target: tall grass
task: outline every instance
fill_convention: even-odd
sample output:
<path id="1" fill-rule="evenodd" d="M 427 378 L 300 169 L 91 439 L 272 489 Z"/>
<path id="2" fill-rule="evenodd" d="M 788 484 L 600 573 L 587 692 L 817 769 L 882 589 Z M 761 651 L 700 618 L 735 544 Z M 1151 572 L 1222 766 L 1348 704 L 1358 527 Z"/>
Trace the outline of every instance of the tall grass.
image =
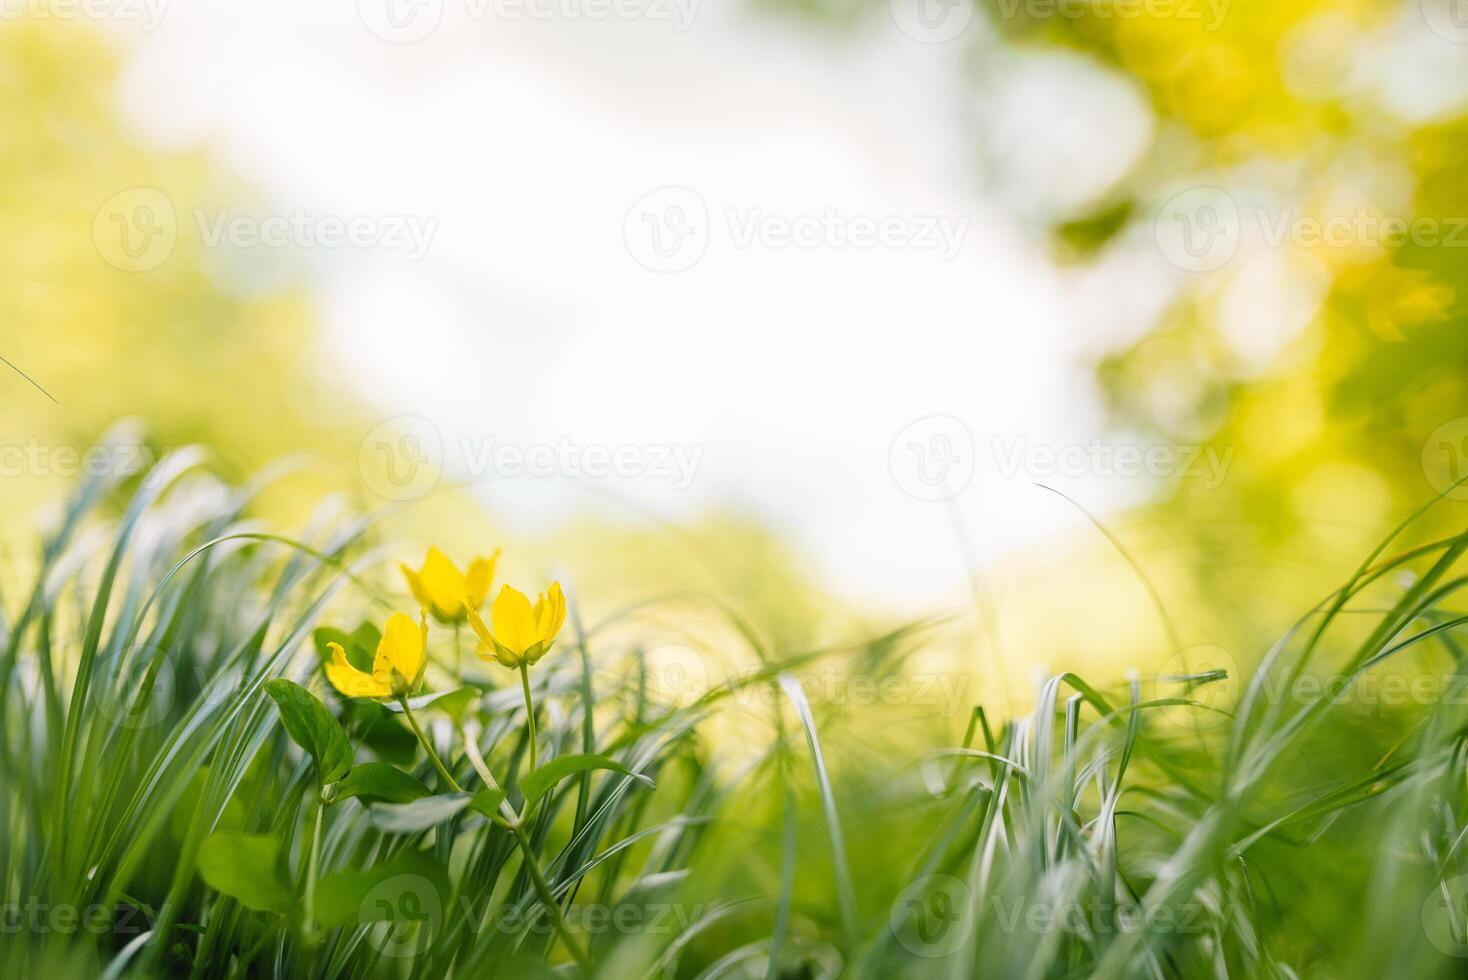
<path id="1" fill-rule="evenodd" d="M 29 585 L 5 599 L 0 648 L 3 707 L 0 976 L 360 977 L 601 976 L 1118 977 L 1458 975 L 1465 962 L 1465 722 L 1460 593 L 1468 534 L 1407 546 L 1410 520 L 1266 652 L 1246 685 L 1218 670 L 1096 687 L 1069 673 L 1044 681 L 1031 714 L 1002 720 L 971 704 L 964 738 L 903 705 L 868 707 L 805 689 L 802 673 L 817 664 L 876 685 L 899 677 L 941 626 L 923 622 L 831 649 L 780 650 L 717 600 L 652 600 L 725 618 L 754 667 L 686 699 L 665 699 L 639 646 L 616 632 L 632 614 L 580 624 L 532 674 L 541 765 L 563 766 L 526 792 L 528 725 L 516 676 L 476 665 L 455 677 L 452 635 L 435 634 L 429 692 L 412 703 L 446 770 L 439 773 L 398 710 L 339 697 L 323 683 L 316 629 L 381 619 L 392 605 L 374 524 L 329 501 L 294 535 L 275 533 L 251 518 L 252 502 L 279 473 L 233 488 L 207 474 L 203 454 L 182 451 L 127 488 L 97 476 L 77 488 L 35 554 L 0 579 Z M 361 780 L 393 767 L 431 795 L 351 794 L 294 741 L 265 685 L 284 677 L 313 692 L 349 736 Z M 1370 680 L 1441 678 L 1398 704 L 1359 696 Z M 1208 693 L 1232 684 L 1240 695 L 1215 704 Z M 571 756 L 600 756 L 598 768 L 572 768 Z"/>

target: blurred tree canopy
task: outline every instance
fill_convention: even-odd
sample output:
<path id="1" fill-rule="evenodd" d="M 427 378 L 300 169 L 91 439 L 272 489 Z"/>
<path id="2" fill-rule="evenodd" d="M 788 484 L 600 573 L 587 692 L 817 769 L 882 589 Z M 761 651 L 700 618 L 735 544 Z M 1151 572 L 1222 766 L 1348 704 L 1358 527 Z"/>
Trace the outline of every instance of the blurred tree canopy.
<path id="1" fill-rule="evenodd" d="M 14 371 L 0 371 L 6 410 L 0 421 L 0 444 L 11 448 L 7 466 L 21 466 L 32 479 L 9 479 L 7 531 L 31 523 L 34 505 L 57 496 L 77 474 L 71 451 L 84 451 L 102 430 L 121 417 L 143 417 L 153 451 L 197 442 L 210 446 L 226 469 L 243 475 L 288 451 L 339 444 L 352 416 L 349 389 L 315 358 L 315 318 L 304 294 L 295 290 L 244 296 L 223 288 L 206 263 L 192 222 L 177 221 L 177 239 L 167 257 L 144 275 L 109 262 L 113 232 L 104 213 L 107 202 L 138 187 L 160 191 L 175 202 L 203 202 L 222 195 L 216 168 L 198 153 L 162 153 L 139 146 L 121 126 L 114 105 L 120 55 L 96 30 L 63 20 L 21 19 L 0 26 L 0 225 L 11 232 L 0 237 L 0 323 L 0 353 L 58 401 L 55 405 Z"/>

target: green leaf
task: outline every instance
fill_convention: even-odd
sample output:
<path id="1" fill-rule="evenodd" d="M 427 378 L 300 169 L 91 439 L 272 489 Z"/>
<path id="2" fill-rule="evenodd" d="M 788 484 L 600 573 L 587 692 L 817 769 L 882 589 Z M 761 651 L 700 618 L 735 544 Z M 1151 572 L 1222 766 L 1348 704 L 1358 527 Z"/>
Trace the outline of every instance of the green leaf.
<path id="1" fill-rule="evenodd" d="M 506 798 L 506 794 L 500 789 L 490 789 L 486 788 L 474 794 L 470 802 L 470 808 L 487 816 L 493 817 L 498 814 L 500 803 Z"/>
<path id="2" fill-rule="evenodd" d="M 318 655 L 318 659 L 324 665 L 330 662 L 332 658 L 332 654 L 329 648 L 329 643 L 336 643 L 342 646 L 351 660 L 353 643 L 351 636 L 338 628 L 326 626 L 321 626 L 312 631 L 313 645 Z"/>
<path id="3" fill-rule="evenodd" d="M 328 804 L 333 804 L 355 797 L 366 802 L 407 803 L 432 795 L 430 790 L 416 778 L 389 764 L 377 762 L 369 762 L 354 766 L 344 778 L 326 788 L 324 798 Z"/>
<path id="4" fill-rule="evenodd" d="M 350 634 L 339 628 L 327 626 L 319 627 L 313 631 L 313 643 L 322 665 L 330 662 L 332 656 L 328 645 L 333 642 L 342 646 L 349 662 L 360 670 L 370 672 L 381 637 L 380 631 L 371 622 L 364 622 Z"/>
<path id="5" fill-rule="evenodd" d="M 459 722 L 463 721 L 464 712 L 483 693 L 473 686 L 465 686 L 448 691 L 431 693 L 408 699 L 409 707 L 415 712 L 432 707 L 443 711 Z M 387 710 L 398 714 L 402 714 L 402 706 L 394 702 L 383 705 Z"/>
<path id="6" fill-rule="evenodd" d="M 282 677 L 265 683 L 264 689 L 276 703 L 286 728 L 292 739 L 316 761 L 319 783 L 326 784 L 335 782 L 347 774 L 353 762 L 353 753 L 344 729 L 323 703 L 299 685 Z"/>
<path id="7" fill-rule="evenodd" d="M 404 804 L 375 803 L 370 806 L 371 819 L 374 825 L 384 832 L 393 833 L 411 833 L 425 830 L 450 818 L 469 805 L 471 798 L 468 794 L 452 793 L 426 797 Z"/>
<path id="8" fill-rule="evenodd" d="M 214 889 L 237 900 L 247 908 L 258 911 L 288 914 L 296 907 L 295 895 L 287 883 L 281 861 L 281 841 L 274 837 L 230 831 L 216 831 L 201 844 L 197 859 L 198 869 L 205 882 Z"/>
<path id="9" fill-rule="evenodd" d="M 374 657 L 381 640 L 381 632 L 371 621 L 363 621 L 351 635 L 352 642 L 367 655 L 368 663 Z"/>
<path id="10" fill-rule="evenodd" d="M 403 766 L 410 766 L 417 757 L 420 747 L 415 735 L 399 720 L 400 716 L 395 714 L 379 703 L 362 700 L 348 700 L 346 704 L 346 717 L 351 719 L 355 733 L 363 744 L 382 759 Z"/>
<path id="11" fill-rule="evenodd" d="M 558 757 L 539 767 L 524 777 L 520 785 L 521 791 L 528 803 L 537 800 L 563 778 L 581 772 L 600 769 L 614 771 L 633 778 L 650 787 L 654 785 L 650 777 L 630 771 L 625 765 L 606 756 L 595 754 L 571 754 Z"/>
<path id="12" fill-rule="evenodd" d="M 450 893 L 449 880 L 443 866 L 423 852 L 407 852 L 376 866 L 364 869 L 348 868 L 324 875 L 317 884 L 315 910 L 318 920 L 328 928 L 378 921 L 393 921 L 408 925 L 418 922 L 435 931 L 441 922 Z"/>

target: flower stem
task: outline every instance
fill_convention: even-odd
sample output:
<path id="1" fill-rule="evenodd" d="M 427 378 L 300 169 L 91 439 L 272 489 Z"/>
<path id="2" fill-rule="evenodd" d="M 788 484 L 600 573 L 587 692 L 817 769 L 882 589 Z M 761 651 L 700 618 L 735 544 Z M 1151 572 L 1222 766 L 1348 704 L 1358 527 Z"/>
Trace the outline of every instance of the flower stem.
<path id="1" fill-rule="evenodd" d="M 587 953 L 573 937 L 568 928 L 561 909 L 540 868 L 533 849 L 521 822 L 517 821 L 509 826 L 524 856 L 524 865 L 543 903 L 547 908 L 566 947 L 578 964 L 589 974 L 593 968 Z"/>
<path id="2" fill-rule="evenodd" d="M 520 664 L 520 671 L 527 715 L 529 746 L 529 768 L 532 772 L 537 766 L 537 741 L 534 706 L 533 706 L 528 673 L 528 666 L 523 660 Z"/>
<path id="3" fill-rule="evenodd" d="M 408 704 L 406 696 L 399 696 L 397 699 L 410 726 L 446 785 L 455 791 L 461 793 L 466 792 L 448 770 L 415 718 Z"/>
<path id="4" fill-rule="evenodd" d="M 314 929 L 314 913 L 316 886 L 318 877 L 322 842 L 325 802 L 318 794 L 316 818 L 308 860 L 304 905 L 305 932 L 309 935 Z"/>
<path id="5" fill-rule="evenodd" d="M 572 937 L 565 922 L 563 913 L 540 868 L 534 850 L 524 830 L 523 821 L 505 799 L 500 804 L 503 825 L 510 830 L 523 854 L 525 867 L 542 901 L 546 906 L 558 931 L 571 955 L 589 973 L 591 969 L 589 956 Z M 499 786 L 486 764 L 473 735 L 461 727 L 460 732 L 467 756 L 487 787 L 498 790 Z"/>

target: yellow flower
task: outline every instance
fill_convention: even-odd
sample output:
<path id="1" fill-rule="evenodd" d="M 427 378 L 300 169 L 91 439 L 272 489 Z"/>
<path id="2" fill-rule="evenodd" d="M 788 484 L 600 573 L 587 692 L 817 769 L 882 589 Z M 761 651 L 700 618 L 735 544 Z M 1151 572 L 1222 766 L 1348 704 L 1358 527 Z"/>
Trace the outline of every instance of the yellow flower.
<path id="1" fill-rule="evenodd" d="M 499 551 L 486 558 L 477 558 L 470 562 L 467 572 L 461 572 L 437 547 L 430 547 L 420 570 L 415 572 L 403 563 L 399 564 L 410 590 L 419 603 L 430 611 L 439 622 L 450 625 L 464 621 L 465 601 L 473 608 L 481 607 L 488 594 Z"/>
<path id="2" fill-rule="evenodd" d="M 341 693 L 349 697 L 386 698 L 406 695 L 418 685 L 426 666 L 427 610 L 420 612 L 420 623 L 416 624 L 405 614 L 396 611 L 389 619 L 378 646 L 370 675 L 349 663 L 342 645 L 332 642 L 327 645 L 333 656 L 325 669 L 329 680 Z"/>
<path id="3" fill-rule="evenodd" d="M 547 594 L 539 595 L 533 607 L 526 595 L 507 585 L 503 586 L 491 606 L 490 627 L 473 607 L 466 607 L 469 622 L 481 641 L 478 654 L 484 660 L 492 658 L 505 666 L 515 668 L 535 663 L 548 651 L 565 620 L 566 610 L 565 599 L 559 582 L 552 584 Z"/>

